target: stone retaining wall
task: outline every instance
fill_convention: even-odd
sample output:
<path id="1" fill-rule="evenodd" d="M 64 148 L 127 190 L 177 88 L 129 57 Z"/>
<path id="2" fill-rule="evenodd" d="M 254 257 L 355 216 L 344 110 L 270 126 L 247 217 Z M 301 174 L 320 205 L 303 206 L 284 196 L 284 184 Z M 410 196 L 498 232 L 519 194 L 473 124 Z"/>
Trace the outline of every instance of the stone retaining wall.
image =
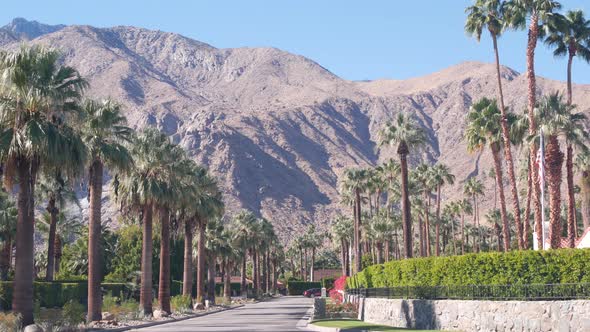
<path id="1" fill-rule="evenodd" d="M 590 300 L 552 301 L 507 301 L 417 300 L 408 300 L 368 298 L 363 301 L 363 313 L 359 313 L 367 322 L 407 328 L 452 330 L 457 331 L 554 331 L 565 332 L 590 331 Z"/>

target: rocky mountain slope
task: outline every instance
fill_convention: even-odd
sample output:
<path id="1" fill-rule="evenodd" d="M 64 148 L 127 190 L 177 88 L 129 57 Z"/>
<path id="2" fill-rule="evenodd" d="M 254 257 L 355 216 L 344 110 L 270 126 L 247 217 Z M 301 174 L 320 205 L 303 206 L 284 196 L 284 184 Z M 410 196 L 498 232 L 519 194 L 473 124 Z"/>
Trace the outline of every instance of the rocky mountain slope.
<path id="1" fill-rule="evenodd" d="M 416 114 L 429 136 L 429 145 L 412 160 L 441 161 L 449 165 L 457 177 L 456 186 L 445 188 L 446 197 L 456 198 L 465 179 L 470 176 L 480 176 L 486 183 L 485 206 L 493 205 L 493 184 L 486 175 L 492 164 L 489 153 L 468 155 L 462 138 L 465 116 L 472 101 L 483 96 L 495 96 L 494 66 L 470 61 L 427 76 L 402 81 L 384 80 L 365 82 L 351 82 L 338 77 L 310 59 L 272 48 L 248 48 L 220 49 L 177 34 L 131 27 L 96 28 L 89 26 L 47 26 L 34 22 L 17 20 L 0 30 L 0 47 L 13 50 L 24 40 L 57 48 L 62 51 L 67 64 L 75 66 L 90 81 L 92 97 L 110 97 L 124 103 L 130 124 L 134 127 L 156 126 L 188 150 L 192 158 L 208 166 L 218 178 L 226 194 L 226 202 L 230 209 L 249 208 L 272 220 L 286 240 L 295 231 L 312 221 L 324 226 L 341 207 L 338 201 L 338 177 L 346 167 L 373 165 L 393 155 L 393 149 L 378 150 L 375 143 L 378 129 L 400 111 Z M 518 113 L 525 106 L 526 80 L 524 76 L 508 68 L 502 68 L 508 103 Z M 590 85 L 575 86 L 575 102 L 586 112 L 590 106 Z M 564 83 L 539 78 L 540 93 L 566 88 Z"/>

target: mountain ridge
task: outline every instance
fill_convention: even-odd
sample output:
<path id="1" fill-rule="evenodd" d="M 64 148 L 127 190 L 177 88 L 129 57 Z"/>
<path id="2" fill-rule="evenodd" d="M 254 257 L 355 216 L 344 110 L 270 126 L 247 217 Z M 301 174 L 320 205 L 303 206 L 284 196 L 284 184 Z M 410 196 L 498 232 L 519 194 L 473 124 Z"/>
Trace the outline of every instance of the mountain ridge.
<path id="1" fill-rule="evenodd" d="M 287 242 L 291 233 L 312 222 L 326 228 L 335 213 L 349 209 L 338 202 L 338 178 L 346 167 L 366 167 L 396 156 L 392 148 L 376 149 L 377 131 L 398 112 L 413 113 L 428 134 L 429 142 L 423 150 L 410 156 L 413 164 L 421 160 L 446 162 L 457 177 L 457 184 L 443 189 L 445 198 L 457 198 L 462 183 L 469 176 L 478 176 L 486 185 L 483 207 L 493 206 L 493 183 L 485 174 L 492 162 L 488 151 L 478 154 L 468 155 L 462 138 L 465 116 L 472 101 L 483 96 L 496 97 L 495 65 L 478 62 L 465 62 L 425 76 L 402 80 L 348 81 L 337 76 L 313 60 L 275 48 L 218 48 L 177 34 L 132 27 L 97 28 L 89 26 L 68 26 L 39 36 L 28 43 L 48 45 L 62 50 L 66 64 L 75 66 L 90 83 L 89 97 L 110 97 L 123 103 L 130 125 L 138 129 L 147 126 L 156 126 L 187 150 L 193 159 L 208 166 L 218 178 L 225 195 L 228 209 L 249 208 L 272 221 Z M 507 67 L 502 67 L 507 103 L 515 112 L 521 112 L 526 104 L 526 77 Z M 574 85 L 574 101 L 586 113 L 590 104 L 590 85 Z M 566 84 L 538 77 L 539 92 L 564 90 Z M 0 28 L 0 49 L 14 49 L 22 43 L 9 35 L 4 39 Z M 104 213 L 112 218 L 116 212 L 113 204 L 106 204 Z M 111 195 L 105 185 L 107 201 Z"/>

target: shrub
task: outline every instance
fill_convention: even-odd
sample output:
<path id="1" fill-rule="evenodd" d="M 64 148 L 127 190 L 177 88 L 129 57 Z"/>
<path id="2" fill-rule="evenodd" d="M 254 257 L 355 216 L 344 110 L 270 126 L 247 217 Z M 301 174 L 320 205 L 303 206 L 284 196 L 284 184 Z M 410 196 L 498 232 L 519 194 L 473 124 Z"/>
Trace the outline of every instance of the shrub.
<path id="1" fill-rule="evenodd" d="M 21 320 L 19 315 L 10 312 L 6 313 L 0 312 L 0 331 L 13 332 L 17 332 L 21 331 Z"/>
<path id="2" fill-rule="evenodd" d="M 506 253 L 489 253 L 469 254 L 458 256 L 418 258 L 395 261 L 371 266 L 347 280 L 347 288 L 375 288 L 373 287 L 460 285 L 506 285 L 580 283 L 590 283 L 590 249 L 560 249 L 543 251 L 513 251 Z"/>
<path id="3" fill-rule="evenodd" d="M 120 300 L 119 298 L 112 295 L 112 292 L 108 292 L 103 298 L 102 305 L 102 311 L 106 312 L 110 312 L 113 313 L 113 309 L 116 309 Z"/>
<path id="4" fill-rule="evenodd" d="M 85 318 L 86 310 L 85 306 L 73 300 L 70 300 L 64 305 L 62 313 L 62 318 L 64 325 L 69 326 L 76 326 L 83 322 L 84 322 Z"/>
<path id="5" fill-rule="evenodd" d="M 304 291 L 313 288 L 320 288 L 322 287 L 320 282 L 309 282 L 293 281 L 289 281 L 287 285 L 288 294 L 291 295 L 302 295 Z"/>
<path id="6" fill-rule="evenodd" d="M 180 313 L 184 313 L 190 311 L 192 308 L 192 300 L 190 295 L 177 295 L 172 297 L 170 302 L 172 311 Z"/>

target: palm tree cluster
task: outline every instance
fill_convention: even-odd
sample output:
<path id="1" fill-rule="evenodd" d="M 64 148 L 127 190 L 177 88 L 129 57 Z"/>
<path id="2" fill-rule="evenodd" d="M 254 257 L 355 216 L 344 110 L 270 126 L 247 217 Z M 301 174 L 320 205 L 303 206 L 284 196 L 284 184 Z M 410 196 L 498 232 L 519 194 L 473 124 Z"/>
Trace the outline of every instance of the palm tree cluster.
<path id="1" fill-rule="evenodd" d="M 549 194 L 549 239 L 551 249 L 560 247 L 565 233 L 569 247 L 573 247 L 576 237 L 580 234 L 575 196 L 575 169 L 581 173 L 581 213 L 585 229 L 590 226 L 590 155 L 587 148 L 588 136 L 584 126 L 585 116 L 577 111 L 572 102 L 572 66 L 575 56 L 590 63 L 590 22 L 581 10 L 559 13 L 562 5 L 552 0 L 474 0 L 474 4 L 466 9 L 467 17 L 465 30 L 479 41 L 485 31 L 491 37 L 495 58 L 498 94 L 496 98 L 490 96 L 474 101 L 467 116 L 464 136 L 469 152 L 482 153 L 487 146 L 493 158 L 493 167 L 489 173 L 494 180 L 495 207 L 488 211 L 481 211 L 480 199 L 485 189 L 482 182 L 473 175 L 463 181 L 463 199 L 443 203 L 441 188 L 454 183 L 455 178 L 444 164 L 418 163 L 410 170 L 409 156 L 425 144 L 428 138 L 415 117 L 400 111 L 379 133 L 379 147 L 394 146 L 399 157 L 399 163 L 391 159 L 374 168 L 345 170 L 341 179 L 341 196 L 343 205 L 352 209 L 350 217 L 339 215 L 333 220 L 332 234 L 341 250 L 343 273 L 350 273 L 347 265 L 353 256 L 352 273 L 361 270 L 362 256 L 368 254 L 373 263 L 394 258 L 405 258 L 495 249 L 501 251 L 530 248 L 534 228 L 538 243 L 542 243 L 541 185 L 546 184 Z M 504 99 L 498 40 L 505 31 L 528 28 L 527 52 L 528 104 L 524 114 L 513 113 Z M 534 66 L 534 55 L 538 39 L 553 50 L 554 56 L 568 56 L 566 98 L 558 91 L 537 99 Z M 537 153 L 542 135 L 546 142 L 544 170 L 546 182 L 539 178 Z M 524 170 L 524 181 L 517 181 L 513 151 L 523 151 L 526 155 L 519 167 Z M 566 178 L 565 218 L 561 189 L 564 173 Z M 466 215 L 472 215 L 472 224 L 465 224 Z M 485 223 L 480 223 L 480 216 L 485 216 Z M 526 199 L 520 202 L 523 191 Z"/>
<path id="2" fill-rule="evenodd" d="M 316 260 L 316 255 L 319 249 L 323 247 L 324 241 L 328 234 L 318 231 L 315 225 L 311 224 L 307 228 L 306 232 L 296 237 L 292 240 L 288 249 L 286 255 L 291 261 L 289 268 L 293 272 L 293 276 L 301 280 L 314 281 L 314 275 Z M 295 263 L 298 258 L 299 262 Z"/>
<path id="3" fill-rule="evenodd" d="M 11 266 L 13 249 L 15 245 L 13 311 L 20 315 L 25 326 L 33 322 L 33 280 L 39 272 L 34 269 L 35 246 L 34 237 L 35 228 L 46 236 L 47 251 L 36 270 L 44 269 L 46 280 L 51 281 L 59 271 L 62 244 L 66 238 L 81 233 L 81 223 L 67 216 L 65 209 L 69 203 L 79 204 L 73 187 L 87 181 L 88 195 L 88 256 L 83 268 L 88 273 L 88 321 L 101 320 L 101 282 L 103 277 L 101 252 L 103 188 L 105 173 L 112 177 L 113 192 L 121 214 L 140 221 L 143 233 L 141 267 L 140 308 L 145 315 L 152 315 L 152 264 L 154 219 L 160 224 L 160 253 L 158 297 L 161 310 L 170 314 L 170 257 L 171 225 L 183 225 L 184 249 L 183 294 L 191 294 L 193 282 L 193 235 L 196 230 L 196 281 L 197 301 L 214 300 L 214 286 L 205 287 L 204 278 L 207 270 L 212 281 L 219 270 L 227 281 L 225 292 L 229 294 L 229 278 L 241 262 L 245 266 L 247 252 L 254 260 L 254 289 L 269 291 L 276 283 L 277 271 L 282 261 L 282 249 L 270 221 L 255 218 L 251 212 L 239 213 L 227 227 L 222 221 L 224 210 L 223 197 L 215 178 L 204 168 L 189 158 L 181 147 L 172 143 L 169 138 L 155 129 L 147 129 L 137 133 L 127 126 L 121 105 L 111 100 L 84 100 L 84 92 L 89 86 L 75 68 L 63 65 L 58 52 L 47 47 L 24 47 L 14 52 L 0 52 L 0 160 L 5 191 L 0 191 L 0 277 L 6 281 Z M 46 211 L 34 221 L 39 204 Z M 257 270 L 262 265 L 262 278 Z"/>

